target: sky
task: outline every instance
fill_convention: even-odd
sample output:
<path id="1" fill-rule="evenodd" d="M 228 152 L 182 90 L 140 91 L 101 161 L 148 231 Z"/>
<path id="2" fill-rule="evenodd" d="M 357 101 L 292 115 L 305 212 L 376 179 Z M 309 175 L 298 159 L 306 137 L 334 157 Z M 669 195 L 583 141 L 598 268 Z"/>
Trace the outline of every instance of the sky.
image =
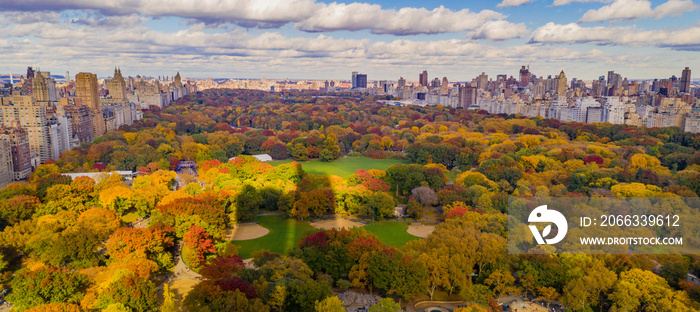
<path id="1" fill-rule="evenodd" d="M 429 79 L 446 77 L 451 81 L 468 81 L 483 72 L 493 78 L 498 74 L 517 75 L 521 66 L 529 64 L 532 73 L 545 77 L 564 71 L 569 79 L 593 80 L 611 70 L 631 79 L 669 78 L 672 74 L 679 77 L 686 66 L 700 74 L 700 4 L 689 0 L 550 0 L 446 1 L 386 0 L 367 2 L 326 2 L 318 0 L 156 0 L 144 1 L 122 0 L 0 0 L 0 73 L 24 74 L 28 65 L 58 75 L 91 72 L 101 77 L 111 76 L 117 65 L 124 75 L 173 76 L 178 70 L 184 78 L 350 79 L 352 70 L 367 74 L 369 80 L 397 80 L 400 76 L 414 82 L 423 70 L 428 70 Z"/>

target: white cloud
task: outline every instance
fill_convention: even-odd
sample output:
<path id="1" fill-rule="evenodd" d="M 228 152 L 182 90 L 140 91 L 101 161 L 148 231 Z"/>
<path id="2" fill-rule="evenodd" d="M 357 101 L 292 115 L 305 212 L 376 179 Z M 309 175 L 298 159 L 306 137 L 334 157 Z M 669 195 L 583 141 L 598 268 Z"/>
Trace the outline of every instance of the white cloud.
<path id="1" fill-rule="evenodd" d="M 228 1 L 206 0 L 181 0 L 177 1 L 163 0 L 140 1 L 124 0 L 103 0 L 99 1 L 87 0 L 55 0 L 51 1 L 39 0 L 25 0 L 21 1 L 5 0 L 0 0 L 0 8 L 29 11 L 46 11 L 51 10 L 58 11 L 75 9 L 94 10 L 106 15 L 125 15 L 138 14 L 157 17 L 175 16 L 210 23 L 228 22 L 247 27 L 278 27 L 293 22 L 298 22 L 309 17 L 324 5 L 311 0 L 232 0 Z"/>
<path id="2" fill-rule="evenodd" d="M 554 0 L 552 6 L 557 6 L 568 5 L 568 4 L 577 2 L 581 3 L 596 2 L 609 2 L 612 0 Z"/>
<path id="3" fill-rule="evenodd" d="M 59 22 L 61 15 L 57 12 L 32 12 L 10 11 L 5 11 L 7 12 L 2 12 L 0 20 L 0 25 L 5 25 L 9 23 L 22 24 L 41 22 Z"/>
<path id="4" fill-rule="evenodd" d="M 398 10 L 390 9 L 383 9 L 380 5 L 356 2 L 348 4 L 335 2 L 327 4 L 310 0 L 232 0 L 228 1 L 208 0 L 181 0 L 177 1 L 163 0 L 142 1 L 124 0 L 55 0 L 48 3 L 44 0 L 26 0 L 22 1 L 0 0 L 0 8 L 29 11 L 48 10 L 60 11 L 74 9 L 93 10 L 108 16 L 137 14 L 144 16 L 159 17 L 174 16 L 208 24 L 230 23 L 245 27 L 276 28 L 292 23 L 300 30 L 311 32 L 348 30 L 352 31 L 368 29 L 377 34 L 411 35 L 416 34 L 431 34 L 453 32 L 475 29 L 486 21 L 505 18 L 503 14 L 489 10 L 471 12 L 467 9 L 453 11 L 441 6 L 432 10 L 421 8 L 404 7 Z"/>
<path id="5" fill-rule="evenodd" d="M 690 0 L 671 0 L 658 6 L 653 10 L 653 17 L 658 19 L 670 16 L 681 16 L 685 13 L 697 10 L 700 6 L 697 5 Z"/>
<path id="6" fill-rule="evenodd" d="M 498 20 L 496 21 L 488 21 L 476 30 L 470 33 L 469 36 L 474 39 L 504 40 L 517 38 L 521 38 L 530 33 L 524 23 L 515 24 L 504 20 Z"/>
<path id="7" fill-rule="evenodd" d="M 501 8 L 506 7 L 515 7 L 530 3 L 534 1 L 535 0 L 503 0 L 502 2 L 497 5 L 497 7 Z"/>
<path id="8" fill-rule="evenodd" d="M 660 5 L 653 9 L 651 7 L 651 2 L 646 0 L 617 0 L 612 3 L 595 10 L 588 10 L 578 22 L 594 22 L 622 20 L 634 20 L 642 18 L 654 18 L 658 19 L 670 16 L 679 16 L 684 13 L 693 11 L 700 8 L 690 0 L 670 0 Z"/>
<path id="9" fill-rule="evenodd" d="M 97 17 L 80 17 L 71 19 L 71 22 L 75 23 L 93 27 L 107 27 L 112 28 L 134 26 L 141 24 L 150 20 L 149 18 L 141 16 L 134 14 L 126 16 L 119 16 Z"/>
<path id="10" fill-rule="evenodd" d="M 424 66 L 428 68 L 444 68 L 446 76 L 453 72 L 453 79 L 468 79 L 463 68 L 475 68 L 478 72 L 498 69 L 525 62 L 531 58 L 546 58 L 561 68 L 560 62 L 593 62 L 602 52 L 595 50 L 581 52 L 566 48 L 539 47 L 535 45 L 497 47 L 479 43 L 469 39 L 440 40 L 436 41 L 396 40 L 389 42 L 335 38 L 321 34 L 315 37 L 288 37 L 278 32 L 266 32 L 255 35 L 239 28 L 213 33 L 195 26 L 172 33 L 166 33 L 136 25 L 113 29 L 106 27 L 89 27 L 83 24 L 67 21 L 54 24 L 43 22 L 0 27 L 0 52 L 10 61 L 5 65 L 20 68 L 30 63 L 53 70 L 87 71 L 110 74 L 116 64 L 139 74 L 160 73 L 164 70 L 175 69 L 203 72 L 220 72 L 224 69 L 252 77 L 280 77 L 281 73 L 296 73 L 292 76 L 327 78 L 337 72 L 344 73 L 352 67 L 386 77 L 389 71 L 404 74 L 415 66 Z M 25 40 L 25 34 L 31 34 L 37 39 Z"/>
<path id="11" fill-rule="evenodd" d="M 574 43 L 587 43 L 601 45 L 609 45 L 648 46 L 667 47 L 679 50 L 700 50 L 700 26 L 694 26 L 686 29 L 678 30 L 659 30 L 647 31 L 629 27 L 583 27 L 574 23 L 563 25 L 557 24 L 550 22 L 534 31 L 529 41 L 531 43 L 567 44 Z"/>
<path id="12" fill-rule="evenodd" d="M 651 2 L 646 0 L 618 0 L 608 5 L 604 6 L 596 10 L 590 10 L 585 13 L 579 22 L 595 22 L 611 20 L 632 20 L 648 16 L 652 13 L 651 6 Z"/>
<path id="13" fill-rule="evenodd" d="M 368 29 L 377 34 L 411 35 L 416 34 L 429 34 L 454 32 L 474 29 L 488 20 L 504 18 L 503 14 L 488 10 L 477 13 L 473 13 L 466 9 L 458 11 L 452 11 L 441 6 L 432 10 L 428 10 L 424 8 L 402 8 L 398 10 L 383 9 L 378 5 L 359 3 L 344 4 L 335 2 L 326 6 L 307 19 L 296 24 L 297 29 L 312 32 L 346 30 L 354 31 Z"/>

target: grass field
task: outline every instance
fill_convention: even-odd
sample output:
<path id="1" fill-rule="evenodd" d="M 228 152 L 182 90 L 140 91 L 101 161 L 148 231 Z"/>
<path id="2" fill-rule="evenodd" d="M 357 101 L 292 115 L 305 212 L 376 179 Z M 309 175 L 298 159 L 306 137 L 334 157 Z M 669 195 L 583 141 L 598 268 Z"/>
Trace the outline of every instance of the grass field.
<path id="1" fill-rule="evenodd" d="M 235 241 L 234 243 L 240 246 L 239 254 L 244 259 L 251 258 L 251 254 L 256 251 L 264 249 L 279 253 L 285 253 L 287 249 L 293 247 L 300 239 L 303 234 L 314 229 L 307 221 L 299 221 L 295 219 L 288 219 L 281 215 L 273 215 L 271 216 L 259 216 L 257 219 L 258 224 L 266 228 L 270 231 L 267 235 L 255 239 L 243 241 Z"/>
<path id="2" fill-rule="evenodd" d="M 416 240 L 420 238 L 407 233 L 408 225 L 406 222 L 401 222 L 384 221 L 380 222 L 374 222 L 374 224 L 369 224 L 362 227 L 366 230 L 378 236 L 379 240 L 387 245 L 401 248 L 408 242 L 412 240 Z"/>
<path id="3" fill-rule="evenodd" d="M 342 157 L 332 162 L 323 162 L 317 159 L 302 162 L 298 162 L 301 164 L 304 171 L 313 174 L 320 175 L 318 174 L 336 175 L 346 179 L 358 169 L 375 169 L 386 170 L 390 165 L 408 162 L 396 159 L 373 159 L 365 157 Z M 288 159 L 289 160 L 274 161 L 268 162 L 274 166 L 291 162 L 294 160 Z"/>

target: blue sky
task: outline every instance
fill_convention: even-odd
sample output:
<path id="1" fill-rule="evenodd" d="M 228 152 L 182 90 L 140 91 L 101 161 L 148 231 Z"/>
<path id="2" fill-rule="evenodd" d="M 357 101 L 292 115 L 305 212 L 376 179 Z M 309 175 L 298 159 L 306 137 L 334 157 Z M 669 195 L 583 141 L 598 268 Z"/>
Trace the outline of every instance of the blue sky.
<path id="1" fill-rule="evenodd" d="M 540 76 L 556 75 L 562 68 L 568 77 L 590 80 L 613 70 L 631 79 L 666 78 L 679 75 L 684 66 L 700 71 L 700 5 L 690 0 L 574 0 L 414 1 L 333 2 L 310 0 L 179 0 L 154 0 L 141 3 L 127 0 L 23 0 L 0 0 L 0 53 L 4 55 L 0 73 L 23 73 L 29 65 L 57 74 L 89 71 L 107 78 L 118 65 L 125 75 L 172 75 L 179 70 L 184 77 L 227 77 L 317 79 L 348 79 L 352 70 L 367 73 L 370 80 L 407 78 L 414 81 L 422 70 L 427 70 L 430 77 L 446 77 L 451 81 L 467 81 L 484 71 L 492 78 L 499 74 L 516 75 L 520 67 L 532 61 L 531 71 Z"/>

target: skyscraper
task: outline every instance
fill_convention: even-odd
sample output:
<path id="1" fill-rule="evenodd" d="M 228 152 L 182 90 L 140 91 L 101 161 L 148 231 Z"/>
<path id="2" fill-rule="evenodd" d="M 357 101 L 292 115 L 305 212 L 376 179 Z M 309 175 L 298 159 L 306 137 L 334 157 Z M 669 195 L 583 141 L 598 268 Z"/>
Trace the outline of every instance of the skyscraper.
<path id="1" fill-rule="evenodd" d="M 9 137 L 10 141 L 14 176 L 14 180 L 22 180 L 27 178 L 31 172 L 31 156 L 29 140 L 27 131 L 22 128 L 9 128 L 4 131 Z"/>
<path id="2" fill-rule="evenodd" d="M 9 136 L 0 133 L 0 188 L 3 188 L 14 181 L 14 176 L 10 142 Z"/>
<path id="3" fill-rule="evenodd" d="M 426 70 L 424 70 L 419 76 L 419 82 L 420 86 L 424 86 L 427 87 L 428 85 L 428 74 Z"/>
<path id="4" fill-rule="evenodd" d="M 406 80 L 402 77 L 400 77 L 400 79 L 398 81 L 398 88 L 405 88 L 406 84 Z"/>
<path id="5" fill-rule="evenodd" d="M 33 81 L 32 94 L 37 102 L 47 102 L 50 100 L 49 95 L 49 90 L 46 79 L 41 75 L 36 75 Z"/>
<path id="6" fill-rule="evenodd" d="M 485 74 L 485 72 L 481 72 L 483 73 L 477 77 L 477 88 L 481 90 L 483 90 L 487 88 L 488 82 L 488 75 Z"/>
<path id="7" fill-rule="evenodd" d="M 458 86 L 459 94 L 459 102 L 458 107 L 464 108 L 466 109 L 473 105 L 476 105 L 477 101 L 477 89 L 471 86 L 470 84 L 466 83 L 466 84 Z"/>
<path id="8" fill-rule="evenodd" d="M 33 82 L 35 74 L 35 73 L 32 67 L 28 67 L 27 70 L 27 74 L 22 86 L 21 95 L 32 95 L 33 89 Z"/>
<path id="9" fill-rule="evenodd" d="M 563 70 L 562 70 L 560 74 L 557 77 L 557 86 L 556 90 L 558 95 L 562 96 L 566 95 L 567 85 L 567 79 Z"/>
<path id="10" fill-rule="evenodd" d="M 449 92 L 448 86 L 449 82 L 447 78 L 448 77 L 443 77 L 441 85 L 441 89 L 440 93 L 443 95 L 447 95 Z"/>
<path id="11" fill-rule="evenodd" d="M 3 115 L 3 122 L 5 127 L 10 127 L 15 128 L 19 126 L 23 128 L 27 131 L 31 153 L 38 155 L 42 162 L 50 160 L 51 156 L 50 152 L 51 144 L 49 129 L 49 124 L 46 111 L 46 106 L 36 102 L 32 96 L 27 96 L 13 95 L 11 98 L 12 105 L 0 105 L 1 114 Z"/>
<path id="12" fill-rule="evenodd" d="M 356 77 L 357 88 L 367 88 L 367 75 L 365 74 L 357 74 Z"/>
<path id="13" fill-rule="evenodd" d="M 77 74 L 75 78 L 76 92 L 76 97 L 81 98 L 83 105 L 88 106 L 91 110 L 95 112 L 100 110 L 99 103 L 99 88 L 96 74 L 82 72 Z"/>
<path id="14" fill-rule="evenodd" d="M 351 87 L 353 89 L 357 88 L 357 78 L 358 72 L 352 72 Z"/>
<path id="15" fill-rule="evenodd" d="M 522 67 L 520 70 L 520 77 L 519 86 L 521 87 L 525 87 L 529 84 L 530 76 L 529 67 L 526 68 L 526 66 L 522 66 Z"/>
<path id="16" fill-rule="evenodd" d="M 679 92 L 684 93 L 689 93 L 690 91 L 691 71 L 689 67 L 685 67 L 685 68 L 682 72 L 682 76 L 680 82 L 679 88 Z"/>
<path id="17" fill-rule="evenodd" d="M 440 79 L 436 77 L 436 79 L 435 77 L 431 83 L 431 88 L 440 88 Z"/>
<path id="18" fill-rule="evenodd" d="M 109 81 L 108 86 L 109 94 L 112 99 L 121 100 L 126 100 L 126 84 L 124 79 L 121 73 L 120 69 L 115 68 L 114 77 Z"/>

